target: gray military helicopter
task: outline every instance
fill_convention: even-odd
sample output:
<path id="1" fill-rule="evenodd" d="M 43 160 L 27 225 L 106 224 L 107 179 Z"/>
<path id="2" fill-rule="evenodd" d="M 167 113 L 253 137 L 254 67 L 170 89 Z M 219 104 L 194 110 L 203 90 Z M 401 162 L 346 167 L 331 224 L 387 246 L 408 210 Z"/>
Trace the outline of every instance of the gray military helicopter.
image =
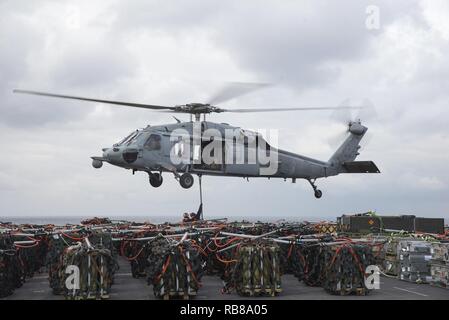
<path id="1" fill-rule="evenodd" d="M 208 103 L 194 103 L 172 106 L 154 105 L 88 98 L 25 90 L 14 90 L 14 92 L 58 98 L 70 99 L 148 109 L 165 112 L 190 114 L 190 121 L 182 122 L 174 116 L 176 123 L 154 126 L 136 130 L 111 147 L 103 148 L 102 156 L 92 156 L 92 167 L 100 169 L 105 161 L 112 165 L 131 170 L 133 174 L 138 171 L 148 172 L 150 185 L 156 188 L 161 186 L 163 181 L 162 173 L 172 173 L 184 189 L 191 188 L 194 183 L 193 175 L 197 175 L 201 181 L 202 175 L 225 176 L 251 178 L 255 177 L 292 179 L 295 184 L 296 179 L 305 179 L 310 183 L 318 200 L 323 195 L 316 185 L 316 180 L 346 173 L 381 173 L 373 161 L 354 161 L 359 154 L 360 142 L 368 129 L 362 124 L 360 119 L 348 121 L 347 126 L 348 136 L 328 161 L 321 161 L 270 146 L 261 134 L 224 123 L 217 123 L 206 121 L 206 116 L 215 113 L 235 113 L 297 111 L 361 109 L 357 107 L 346 106 L 332 107 L 281 108 L 255 109 L 225 109 L 216 106 L 217 102 L 221 103 L 258 88 L 249 86 L 239 91 L 224 89 Z"/>

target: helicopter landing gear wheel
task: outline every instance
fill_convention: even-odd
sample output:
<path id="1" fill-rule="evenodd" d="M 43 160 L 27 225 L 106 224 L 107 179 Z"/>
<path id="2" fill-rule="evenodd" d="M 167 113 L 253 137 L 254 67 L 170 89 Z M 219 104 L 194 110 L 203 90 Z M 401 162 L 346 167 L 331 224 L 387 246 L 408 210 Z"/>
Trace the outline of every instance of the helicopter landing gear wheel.
<path id="1" fill-rule="evenodd" d="M 314 194 L 315 198 L 320 199 L 321 199 L 323 194 L 321 190 L 319 190 L 315 184 L 316 179 L 312 180 L 308 180 L 308 181 L 311 185 L 314 191 Z"/>
<path id="2" fill-rule="evenodd" d="M 161 174 L 159 173 L 152 173 L 151 175 L 150 173 L 149 181 L 151 185 L 152 186 L 156 188 L 160 187 L 162 185 L 163 179 Z"/>
<path id="3" fill-rule="evenodd" d="M 180 181 L 180 184 L 183 188 L 188 189 L 192 187 L 194 183 L 194 179 L 192 175 L 188 173 L 184 173 L 180 178 L 179 183 Z"/>

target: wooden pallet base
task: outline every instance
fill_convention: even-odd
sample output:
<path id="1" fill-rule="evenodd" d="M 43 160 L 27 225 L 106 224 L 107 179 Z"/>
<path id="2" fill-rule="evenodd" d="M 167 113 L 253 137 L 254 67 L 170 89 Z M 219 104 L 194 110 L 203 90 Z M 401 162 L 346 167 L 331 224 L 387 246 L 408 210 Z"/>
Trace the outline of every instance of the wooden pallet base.
<path id="1" fill-rule="evenodd" d="M 335 295 L 346 296 L 350 295 L 365 296 L 367 295 L 369 291 L 364 288 L 358 288 L 354 289 L 350 289 L 335 291 L 327 291 Z"/>
<path id="2" fill-rule="evenodd" d="M 163 295 L 159 297 L 163 299 L 164 300 L 172 300 L 176 299 L 189 300 L 193 299 L 197 294 L 196 292 L 190 292 L 189 294 L 185 293 L 181 293 L 171 292 L 170 293 L 166 293 Z"/>

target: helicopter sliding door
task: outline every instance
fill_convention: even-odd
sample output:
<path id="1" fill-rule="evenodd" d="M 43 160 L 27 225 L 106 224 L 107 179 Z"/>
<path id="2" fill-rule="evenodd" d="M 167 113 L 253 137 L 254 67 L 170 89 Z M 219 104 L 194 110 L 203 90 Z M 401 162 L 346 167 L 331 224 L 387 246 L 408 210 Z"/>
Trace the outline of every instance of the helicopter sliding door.
<path id="1" fill-rule="evenodd" d="M 222 174 L 225 169 L 225 164 L 224 159 L 225 154 L 224 149 L 225 149 L 225 145 L 224 141 L 219 142 L 214 140 L 217 139 L 221 140 L 223 139 L 213 136 L 205 136 L 204 133 L 207 128 L 207 123 L 202 121 L 201 126 L 201 144 L 193 146 L 192 154 L 193 164 L 193 170 L 197 172 L 203 172 L 211 174 Z"/>
<path id="2" fill-rule="evenodd" d="M 193 159 L 200 163 L 193 163 L 193 169 L 196 171 L 220 173 L 224 172 L 224 158 L 225 154 L 224 151 L 225 145 L 223 140 L 221 144 L 221 148 L 211 149 L 209 150 L 208 146 L 214 141 L 212 140 L 202 140 L 200 145 L 194 146 L 193 151 Z M 208 157 L 215 160 L 212 161 L 204 161 Z M 221 152 L 221 156 L 216 154 L 217 152 Z"/>

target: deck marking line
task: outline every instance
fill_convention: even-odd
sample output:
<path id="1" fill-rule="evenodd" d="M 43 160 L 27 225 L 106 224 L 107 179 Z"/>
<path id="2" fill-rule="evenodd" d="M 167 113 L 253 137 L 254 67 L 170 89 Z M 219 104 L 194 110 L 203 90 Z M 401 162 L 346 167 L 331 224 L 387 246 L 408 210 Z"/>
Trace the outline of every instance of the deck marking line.
<path id="1" fill-rule="evenodd" d="M 428 297 L 428 295 L 427 295 L 413 291 L 402 288 L 396 287 L 392 287 L 395 289 L 399 290 L 404 291 L 418 295 L 426 297 Z"/>

